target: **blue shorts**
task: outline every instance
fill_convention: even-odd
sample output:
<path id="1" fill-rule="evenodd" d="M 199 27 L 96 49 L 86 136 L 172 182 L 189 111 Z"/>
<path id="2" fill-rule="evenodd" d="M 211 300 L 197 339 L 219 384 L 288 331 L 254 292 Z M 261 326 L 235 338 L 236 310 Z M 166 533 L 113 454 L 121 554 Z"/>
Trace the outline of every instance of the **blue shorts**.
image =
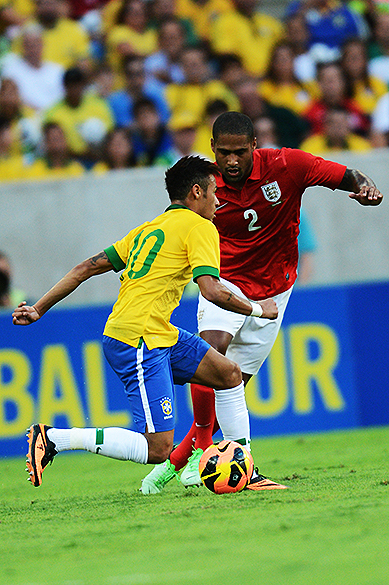
<path id="1" fill-rule="evenodd" d="M 179 332 L 177 343 L 173 346 L 165 348 L 157 348 L 149 350 L 143 342 L 140 348 L 136 348 L 107 336 L 103 336 L 103 349 L 108 362 L 124 384 L 126 393 L 131 405 L 134 422 L 138 431 L 144 434 L 146 430 L 151 433 L 173 430 L 175 425 L 174 396 L 174 384 L 183 384 L 190 381 L 196 371 L 199 364 L 211 346 L 199 337 L 184 330 L 178 328 Z"/>

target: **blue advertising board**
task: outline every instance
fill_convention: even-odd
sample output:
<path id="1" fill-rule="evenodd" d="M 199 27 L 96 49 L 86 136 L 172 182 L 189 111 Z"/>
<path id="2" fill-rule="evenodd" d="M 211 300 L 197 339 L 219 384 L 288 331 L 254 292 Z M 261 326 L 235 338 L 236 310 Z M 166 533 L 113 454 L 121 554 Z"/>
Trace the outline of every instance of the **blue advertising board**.
<path id="1" fill-rule="evenodd" d="M 372 284 L 295 290 L 291 297 L 280 333 L 270 355 L 257 376 L 251 379 L 246 388 L 246 397 L 249 410 L 253 437 L 278 434 L 320 431 L 369 425 L 389 424 L 389 395 L 387 388 L 385 351 L 388 346 L 389 283 Z M 97 427 L 118 426 L 132 428 L 131 413 L 120 382 L 104 359 L 101 342 L 102 331 L 111 306 L 53 309 L 34 325 L 26 327 L 14 327 L 9 312 L 0 313 L 0 457 L 25 455 L 25 430 L 33 421 L 60 426 Z M 186 433 L 192 421 L 190 392 L 187 386 L 176 386 L 177 413 L 175 441 L 179 441 Z M 196 298 L 185 298 L 174 313 L 172 322 L 191 331 L 196 331 Z"/>

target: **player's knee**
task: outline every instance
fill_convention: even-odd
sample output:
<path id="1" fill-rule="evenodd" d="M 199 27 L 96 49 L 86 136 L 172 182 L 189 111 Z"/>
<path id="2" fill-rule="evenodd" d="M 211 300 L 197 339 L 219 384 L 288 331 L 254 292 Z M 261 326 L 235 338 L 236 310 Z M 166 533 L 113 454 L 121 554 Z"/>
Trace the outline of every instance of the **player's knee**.
<path id="1" fill-rule="evenodd" d="M 229 362 L 223 370 L 223 379 L 222 384 L 223 384 L 222 388 L 231 388 L 237 386 L 241 383 L 242 379 L 242 373 L 240 368 L 238 364 L 234 362 L 229 360 Z"/>

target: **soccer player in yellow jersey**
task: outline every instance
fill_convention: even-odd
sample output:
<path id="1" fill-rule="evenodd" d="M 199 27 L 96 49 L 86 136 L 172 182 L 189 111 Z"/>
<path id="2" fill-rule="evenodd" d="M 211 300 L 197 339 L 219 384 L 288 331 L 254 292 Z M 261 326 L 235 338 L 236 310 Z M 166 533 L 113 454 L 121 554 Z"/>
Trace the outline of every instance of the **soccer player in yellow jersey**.
<path id="1" fill-rule="evenodd" d="M 77 265 L 32 306 L 20 303 L 13 313 L 13 324 L 28 325 L 40 319 L 51 307 L 74 291 L 79 284 L 91 277 L 111 270 L 122 271 L 119 295 L 105 326 L 103 344 L 106 358 L 123 383 L 130 402 L 137 431 L 117 428 L 58 429 L 42 424 L 31 425 L 28 434 L 29 447 L 27 465 L 33 485 L 37 487 L 41 484 L 43 470 L 60 450 L 81 449 L 114 458 L 142 463 L 161 463 L 167 459 L 173 447 L 174 423 L 174 383 L 182 384 L 190 381 L 216 388 L 216 410 L 220 426 L 226 438 L 238 440 L 249 445 L 249 422 L 240 368 L 200 338 L 170 324 L 170 316 L 180 300 L 185 286 L 193 276 L 203 296 L 222 308 L 246 315 L 275 319 L 279 313 L 272 298 L 256 304 L 236 296 L 219 281 L 219 239 L 217 230 L 212 222 L 218 203 L 216 196 L 216 166 L 197 156 L 182 158 L 165 173 L 165 181 L 171 204 L 164 213 L 132 230 L 122 239 L 95 256 Z M 238 420 L 240 437 L 230 435 Z"/>

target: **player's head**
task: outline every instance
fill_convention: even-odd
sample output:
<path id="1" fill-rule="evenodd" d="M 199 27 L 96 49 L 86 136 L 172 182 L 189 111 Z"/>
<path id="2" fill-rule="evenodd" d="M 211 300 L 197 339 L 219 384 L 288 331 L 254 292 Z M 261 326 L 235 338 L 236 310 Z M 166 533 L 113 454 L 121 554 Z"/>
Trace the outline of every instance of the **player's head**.
<path id="1" fill-rule="evenodd" d="M 213 126 L 211 145 L 216 161 L 223 176 L 226 182 L 241 187 L 250 174 L 253 166 L 253 152 L 256 147 L 256 142 L 253 124 L 250 118 L 244 114 L 237 112 L 225 112 L 216 119 Z"/>
<path id="2" fill-rule="evenodd" d="M 216 207 L 218 203 L 215 193 L 216 191 L 216 183 L 215 176 L 218 172 L 217 168 L 214 164 L 207 160 L 198 156 L 185 156 L 166 171 L 165 176 L 165 185 L 171 201 L 177 203 L 181 203 L 207 219 L 213 219 Z"/>

